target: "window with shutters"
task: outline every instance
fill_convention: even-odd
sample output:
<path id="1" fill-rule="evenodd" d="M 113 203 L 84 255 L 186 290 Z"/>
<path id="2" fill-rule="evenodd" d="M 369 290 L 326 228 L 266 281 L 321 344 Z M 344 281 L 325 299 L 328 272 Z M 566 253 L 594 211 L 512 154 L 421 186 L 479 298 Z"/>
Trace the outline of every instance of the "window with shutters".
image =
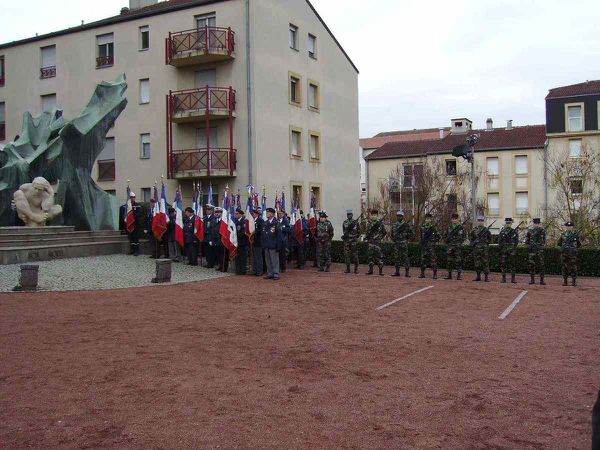
<path id="1" fill-rule="evenodd" d="M 151 157 L 151 147 L 150 134 L 141 134 L 140 137 L 140 158 L 143 159 L 150 159 Z"/>
<path id="2" fill-rule="evenodd" d="M 300 75 L 289 72 L 289 101 L 291 105 L 300 107 L 302 103 L 301 84 L 301 79 Z"/>
<path id="3" fill-rule="evenodd" d="M 565 105 L 566 113 L 566 132 L 579 132 L 584 130 L 584 103 L 577 103 L 575 104 L 569 104 Z"/>
<path id="4" fill-rule="evenodd" d="M 41 50 L 41 59 L 40 78 L 42 79 L 51 78 L 56 76 L 56 48 L 55 44 L 50 46 L 42 47 Z"/>
<path id="5" fill-rule="evenodd" d="M 500 194 L 498 193 L 488 193 L 487 195 L 487 199 L 488 215 L 493 216 L 499 216 L 500 214 Z"/>
<path id="6" fill-rule="evenodd" d="M 309 131 L 310 158 L 310 162 L 319 162 L 321 159 L 321 137 L 319 132 Z"/>
<path id="7" fill-rule="evenodd" d="M 308 37 L 308 51 L 309 57 L 314 58 L 312 59 L 317 59 L 317 39 L 315 35 L 309 34 Z"/>
<path id="8" fill-rule="evenodd" d="M 96 61 L 96 68 L 100 68 L 112 66 L 114 63 L 114 41 L 113 32 L 108 34 L 100 35 L 96 37 L 97 48 Z"/>
<path id="9" fill-rule="evenodd" d="M 293 159 L 303 159 L 302 136 L 302 129 L 297 127 L 290 126 L 290 157 Z"/>
<path id="10" fill-rule="evenodd" d="M 308 80 L 308 107 L 310 111 L 318 112 L 320 108 L 320 90 L 319 85 L 316 81 Z"/>
<path id="11" fill-rule="evenodd" d="M 41 105 L 42 111 L 49 111 L 57 105 L 57 97 L 55 93 L 51 94 L 43 95 L 41 97 Z"/>
<path id="12" fill-rule="evenodd" d="M 98 157 L 98 181 L 114 181 L 116 173 L 115 172 L 115 141 L 114 137 L 106 138 L 105 145 L 102 151 Z"/>
<path id="13" fill-rule="evenodd" d="M 528 192 L 518 192 L 515 194 L 516 214 L 519 215 L 529 215 L 529 209 Z"/>
<path id="14" fill-rule="evenodd" d="M 150 47 L 150 33 L 149 26 L 141 26 L 143 27 L 139 27 L 139 50 L 141 51 L 148 50 Z"/>
<path id="15" fill-rule="evenodd" d="M 298 27 L 292 24 L 289 24 L 289 46 L 291 49 L 298 50 Z"/>
<path id="16" fill-rule="evenodd" d="M 140 79 L 139 82 L 139 103 L 142 104 L 146 104 L 150 103 L 150 80 L 148 79 Z"/>
<path id="17" fill-rule="evenodd" d="M 487 175 L 490 176 L 498 176 L 499 174 L 499 159 L 496 157 L 489 157 L 486 162 L 487 166 Z"/>
<path id="18" fill-rule="evenodd" d="M 528 173 L 528 157 L 525 155 L 520 155 L 515 157 L 515 171 L 516 175 L 527 175 Z"/>

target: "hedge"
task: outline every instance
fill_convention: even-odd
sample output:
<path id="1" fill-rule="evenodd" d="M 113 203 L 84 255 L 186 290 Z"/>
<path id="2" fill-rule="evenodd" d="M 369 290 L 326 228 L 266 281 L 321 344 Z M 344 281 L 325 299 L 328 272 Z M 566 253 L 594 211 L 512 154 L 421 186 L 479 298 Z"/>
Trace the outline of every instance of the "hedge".
<path id="1" fill-rule="evenodd" d="M 600 248 L 580 248 L 579 253 L 579 275 L 584 276 L 600 277 Z M 547 275 L 560 275 L 562 272 L 560 258 L 560 252 L 558 247 L 549 247 L 543 250 Z M 517 273 L 528 273 L 528 257 L 527 248 L 520 246 L 517 250 Z M 490 245 L 490 269 L 494 272 L 500 272 L 499 246 L 495 245 Z M 412 268 L 420 266 L 420 247 L 418 243 L 409 243 L 409 256 Z M 344 263 L 343 241 L 333 241 L 332 246 L 332 262 Z M 394 244 L 387 242 L 382 243 L 385 265 L 394 266 Z M 446 269 L 446 244 L 437 244 L 436 249 L 439 269 Z M 473 270 L 473 263 L 470 247 L 466 246 L 463 249 L 463 270 Z M 368 245 L 364 242 L 358 242 L 359 259 L 362 264 L 368 263 Z"/>

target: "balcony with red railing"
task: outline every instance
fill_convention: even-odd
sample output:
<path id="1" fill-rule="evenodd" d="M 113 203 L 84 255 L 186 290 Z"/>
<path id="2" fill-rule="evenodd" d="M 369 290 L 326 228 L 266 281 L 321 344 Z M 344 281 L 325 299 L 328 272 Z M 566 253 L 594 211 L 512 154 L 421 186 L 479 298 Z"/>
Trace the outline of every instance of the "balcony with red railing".
<path id="1" fill-rule="evenodd" d="M 230 87 L 225 88 L 213 87 L 208 87 L 169 92 L 169 102 L 170 120 L 175 123 L 189 123 L 207 120 L 224 119 L 235 117 L 236 91 Z"/>
<path id="2" fill-rule="evenodd" d="M 45 67 L 40 69 L 40 79 L 43 79 L 52 78 L 56 76 L 56 66 L 48 66 L 50 67 Z"/>
<path id="3" fill-rule="evenodd" d="M 171 33 L 166 40 L 166 63 L 178 67 L 209 63 L 230 60 L 235 58 L 235 33 L 230 28 L 210 27 L 206 26 L 201 28 Z"/>
<path id="4" fill-rule="evenodd" d="M 236 169 L 236 150 L 229 148 L 201 148 L 197 149 L 175 150 L 171 152 L 171 162 L 170 166 L 171 172 L 171 178 L 197 178 L 220 177 L 233 177 L 237 176 Z"/>
<path id="5" fill-rule="evenodd" d="M 96 68 L 100 68 L 113 66 L 114 62 L 114 57 L 112 56 L 101 56 L 96 58 Z"/>

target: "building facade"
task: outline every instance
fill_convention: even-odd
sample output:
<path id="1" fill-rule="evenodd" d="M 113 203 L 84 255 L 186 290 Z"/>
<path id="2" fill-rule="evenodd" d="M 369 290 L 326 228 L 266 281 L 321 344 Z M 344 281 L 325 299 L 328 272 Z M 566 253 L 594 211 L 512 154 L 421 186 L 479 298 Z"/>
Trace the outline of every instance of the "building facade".
<path id="1" fill-rule="evenodd" d="M 140 200 L 149 200 L 153 185 L 164 177 L 170 202 L 178 185 L 182 188 L 185 204 L 191 204 L 193 185 L 200 182 L 206 195 L 210 184 L 215 195 L 211 201 L 218 204 L 226 186 L 244 198 L 247 184 L 266 191 L 270 205 L 276 192 L 285 192 L 289 201 L 294 198 L 307 210 L 313 190 L 319 208 L 326 208 L 339 224 L 345 209 L 359 207 L 359 168 L 354 159 L 358 137 L 358 70 L 308 0 L 173 0 L 164 2 L 135 0 L 117 16 L 52 34 L 0 45 L 0 144 L 9 142 L 20 131 L 22 116 L 28 110 L 35 115 L 55 105 L 63 109 L 66 119 L 81 113 L 97 82 L 114 80 L 124 72 L 128 81 L 128 105 L 108 135 L 106 147 L 95 163 L 94 174 L 98 186 L 124 200 L 127 179 Z"/>

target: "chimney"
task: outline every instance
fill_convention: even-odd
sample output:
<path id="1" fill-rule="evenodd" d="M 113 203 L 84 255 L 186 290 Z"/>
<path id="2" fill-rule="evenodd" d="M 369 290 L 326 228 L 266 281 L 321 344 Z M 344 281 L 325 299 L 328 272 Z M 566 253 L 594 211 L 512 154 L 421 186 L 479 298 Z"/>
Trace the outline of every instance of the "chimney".
<path id="1" fill-rule="evenodd" d="M 130 8 L 126 7 L 122 7 L 124 8 L 121 8 L 120 14 L 123 15 L 129 14 L 130 10 Z"/>
<path id="2" fill-rule="evenodd" d="M 507 120 L 507 123 L 506 130 L 512 130 L 513 128 L 513 120 Z"/>
<path id="3" fill-rule="evenodd" d="M 445 135 L 445 131 L 444 128 L 439 128 L 439 139 L 443 139 Z"/>
<path id="4" fill-rule="evenodd" d="M 159 0 L 129 0 L 129 9 L 131 10 L 135 10 L 149 6 L 153 5 L 159 2 L 157 1 Z"/>
<path id="5" fill-rule="evenodd" d="M 486 130 L 488 131 L 492 131 L 493 129 L 493 120 L 492 118 L 488 118 L 486 122 Z"/>

